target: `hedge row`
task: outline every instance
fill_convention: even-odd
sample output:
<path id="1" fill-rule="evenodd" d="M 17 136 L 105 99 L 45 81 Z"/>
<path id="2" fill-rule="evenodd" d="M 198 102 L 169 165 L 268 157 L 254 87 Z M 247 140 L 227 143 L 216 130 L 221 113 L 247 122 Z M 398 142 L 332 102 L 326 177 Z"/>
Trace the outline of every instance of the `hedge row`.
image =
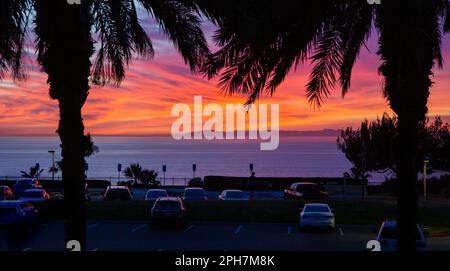
<path id="1" fill-rule="evenodd" d="M 204 178 L 204 188 L 208 190 L 219 191 L 226 189 L 242 189 L 265 190 L 282 190 L 288 188 L 292 184 L 298 182 L 310 182 L 325 185 L 344 185 L 344 178 L 338 178 L 316 177 L 309 178 L 291 177 L 264 177 L 252 179 L 245 177 L 207 176 L 206 176 Z M 367 185 L 367 180 L 345 179 L 346 185 Z"/>

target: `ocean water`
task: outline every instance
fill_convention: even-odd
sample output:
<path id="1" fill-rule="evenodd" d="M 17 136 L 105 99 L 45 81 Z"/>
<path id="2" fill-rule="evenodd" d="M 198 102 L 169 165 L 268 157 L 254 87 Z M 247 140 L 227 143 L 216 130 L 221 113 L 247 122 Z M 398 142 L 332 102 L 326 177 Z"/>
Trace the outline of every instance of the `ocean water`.
<path id="1" fill-rule="evenodd" d="M 109 178 L 118 178 L 117 164 L 122 163 L 124 168 L 131 163 L 140 163 L 143 167 L 157 170 L 162 177 L 162 165 L 167 165 L 166 178 L 189 178 L 193 177 L 192 164 L 197 164 L 196 176 L 216 175 L 233 176 L 250 176 L 249 164 L 253 163 L 257 177 L 339 177 L 350 168 L 351 164 L 339 150 L 336 145 L 336 137 L 328 136 L 298 136 L 294 137 L 281 137 L 279 148 L 274 151 L 260 151 L 260 142 L 244 140 L 220 141 L 176 141 L 169 137 L 94 137 L 95 144 L 99 147 L 99 152 L 87 159 L 89 166 L 88 177 Z M 41 176 L 50 176 L 48 170 L 51 165 L 51 157 L 47 150 L 56 150 L 56 160 L 60 159 L 59 139 L 55 137 L 0 137 L 0 179 L 4 176 L 20 176 L 20 171 L 28 169 L 38 163 L 45 170 Z"/>

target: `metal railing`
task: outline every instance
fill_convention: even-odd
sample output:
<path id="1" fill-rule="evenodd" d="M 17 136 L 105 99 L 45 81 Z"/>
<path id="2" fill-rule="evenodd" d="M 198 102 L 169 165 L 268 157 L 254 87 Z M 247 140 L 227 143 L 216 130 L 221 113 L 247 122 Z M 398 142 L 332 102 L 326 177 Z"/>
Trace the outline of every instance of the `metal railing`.
<path id="1" fill-rule="evenodd" d="M 187 186 L 191 178 L 187 177 L 169 177 L 157 177 L 156 180 L 163 186 Z M 106 177 L 88 176 L 87 180 L 101 180 L 108 181 L 112 184 L 116 184 L 122 182 L 132 181 L 132 179 L 125 177 L 117 177 L 119 176 L 111 177 L 113 176 Z M 25 177 L 17 176 L 0 176 L 0 181 L 15 181 L 19 179 L 26 179 Z M 52 177 L 44 176 L 37 179 L 44 181 L 48 181 L 52 180 Z M 55 176 L 54 179 L 56 181 L 62 181 L 62 176 Z"/>

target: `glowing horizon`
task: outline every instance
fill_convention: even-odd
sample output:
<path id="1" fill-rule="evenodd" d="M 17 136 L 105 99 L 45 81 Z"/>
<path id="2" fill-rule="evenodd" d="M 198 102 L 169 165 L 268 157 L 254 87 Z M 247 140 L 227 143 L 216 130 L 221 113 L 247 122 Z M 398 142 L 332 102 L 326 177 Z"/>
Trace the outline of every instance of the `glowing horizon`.
<path id="1" fill-rule="evenodd" d="M 132 135 L 136 136 L 155 135 L 168 135 L 174 118 L 170 116 L 171 107 L 178 103 L 185 103 L 192 106 L 194 96 L 202 95 L 205 103 L 229 104 L 246 102 L 243 95 L 225 96 L 217 86 L 217 80 L 208 81 L 201 76 L 192 74 L 170 42 L 162 36 L 160 32 L 152 26 L 151 19 L 143 20 L 145 26 L 153 40 L 156 54 L 153 60 L 135 60 L 128 69 L 125 80 L 120 87 L 107 86 L 102 88 L 92 85 L 88 100 L 83 110 L 86 131 L 94 135 Z M 368 46 L 371 53 L 363 49 L 353 73 L 352 88 L 343 100 L 338 89 L 333 93 L 320 109 L 315 109 L 307 103 L 304 90 L 311 69 L 307 66 L 301 67 L 291 73 L 272 98 L 264 97 L 258 102 L 267 104 L 274 103 L 280 104 L 280 131 L 305 131 L 329 129 L 340 129 L 350 126 L 356 127 L 365 119 L 374 119 L 386 112 L 391 112 L 382 94 L 382 79 L 377 72 L 379 61 L 376 52 L 376 37 L 373 37 Z M 55 135 L 58 123 L 58 103 L 50 99 L 46 82 L 47 77 L 34 61 L 28 64 L 28 80 L 23 82 L 14 82 L 8 77 L 0 82 L 0 136 L 8 136 Z M 446 122 L 450 121 L 450 96 L 446 91 L 450 86 L 450 66 L 444 65 L 444 69 L 435 71 L 434 81 L 429 102 L 429 116 L 441 115 Z M 450 59 L 450 39 L 444 39 L 443 50 L 444 59 Z M 206 25 L 207 33 L 212 31 L 212 25 Z"/>

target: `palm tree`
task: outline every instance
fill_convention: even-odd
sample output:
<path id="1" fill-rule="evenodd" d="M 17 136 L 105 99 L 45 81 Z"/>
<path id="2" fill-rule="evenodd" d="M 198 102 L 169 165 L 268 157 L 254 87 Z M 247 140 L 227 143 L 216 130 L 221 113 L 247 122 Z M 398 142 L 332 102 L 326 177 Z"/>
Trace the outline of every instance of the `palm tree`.
<path id="1" fill-rule="evenodd" d="M 39 168 L 38 166 L 32 166 L 34 167 L 30 167 L 29 171 L 21 171 L 21 176 L 25 178 L 31 178 L 33 179 L 39 177 L 39 175 L 45 170 Z"/>
<path id="2" fill-rule="evenodd" d="M 138 163 L 134 163 L 132 164 L 124 170 L 124 175 L 129 178 L 132 178 L 133 180 L 133 184 L 136 185 L 143 171 L 143 170 L 142 166 Z"/>
<path id="3" fill-rule="evenodd" d="M 272 94 L 284 80 L 290 71 L 299 64 L 312 62 L 313 66 L 309 82 L 306 86 L 306 96 L 314 106 L 320 106 L 334 88 L 341 87 L 343 97 L 350 88 L 352 70 L 360 51 L 374 31 L 378 35 L 379 45 L 378 54 L 382 61 L 379 72 L 384 78 L 384 95 L 393 111 L 397 114 L 399 123 L 399 135 L 396 161 L 401 187 L 398 196 L 398 225 L 400 233 L 398 246 L 400 250 L 415 250 L 415 238 L 414 234 L 417 221 L 417 180 L 416 167 L 418 151 L 417 147 L 419 123 L 425 119 L 433 67 L 442 66 L 441 43 L 443 33 L 450 30 L 449 9 L 448 0 L 410 0 L 382 1 L 381 5 L 370 5 L 365 1 L 341 0 L 298 1 L 281 4 L 277 1 L 245 1 L 231 0 L 226 3 L 228 7 L 214 6 L 206 1 L 198 1 L 220 28 L 214 38 L 220 48 L 206 63 L 204 71 L 210 78 L 222 72 L 220 86 L 230 93 L 244 93 L 248 95 L 248 102 L 253 104 L 263 93 Z"/>
<path id="4" fill-rule="evenodd" d="M 209 53 L 206 41 L 201 30 L 196 6 L 189 1 L 173 0 L 152 1 L 148 0 L 119 0 L 115 1 L 93 0 L 81 0 L 81 4 L 70 5 L 67 0 L 1 0 L 0 7 L 0 78 L 9 70 L 15 79 L 23 79 L 23 69 L 21 63 L 27 31 L 31 21 L 36 35 L 37 59 L 43 70 L 48 76 L 50 97 L 58 101 L 60 113 L 59 126 L 57 132 L 61 138 L 62 176 L 64 181 L 66 224 L 66 241 L 75 240 L 80 242 L 82 251 L 86 249 L 85 201 L 84 190 L 86 181 L 84 176 L 85 156 L 89 148 L 84 129 L 82 110 L 89 93 L 90 81 L 100 85 L 111 83 L 119 84 L 125 78 L 125 70 L 134 55 L 152 57 L 154 53 L 151 40 L 141 26 L 139 21 L 136 2 L 151 15 L 174 44 L 192 70 L 197 70 L 204 56 Z M 91 58 L 96 55 L 95 62 L 91 64 Z"/>

